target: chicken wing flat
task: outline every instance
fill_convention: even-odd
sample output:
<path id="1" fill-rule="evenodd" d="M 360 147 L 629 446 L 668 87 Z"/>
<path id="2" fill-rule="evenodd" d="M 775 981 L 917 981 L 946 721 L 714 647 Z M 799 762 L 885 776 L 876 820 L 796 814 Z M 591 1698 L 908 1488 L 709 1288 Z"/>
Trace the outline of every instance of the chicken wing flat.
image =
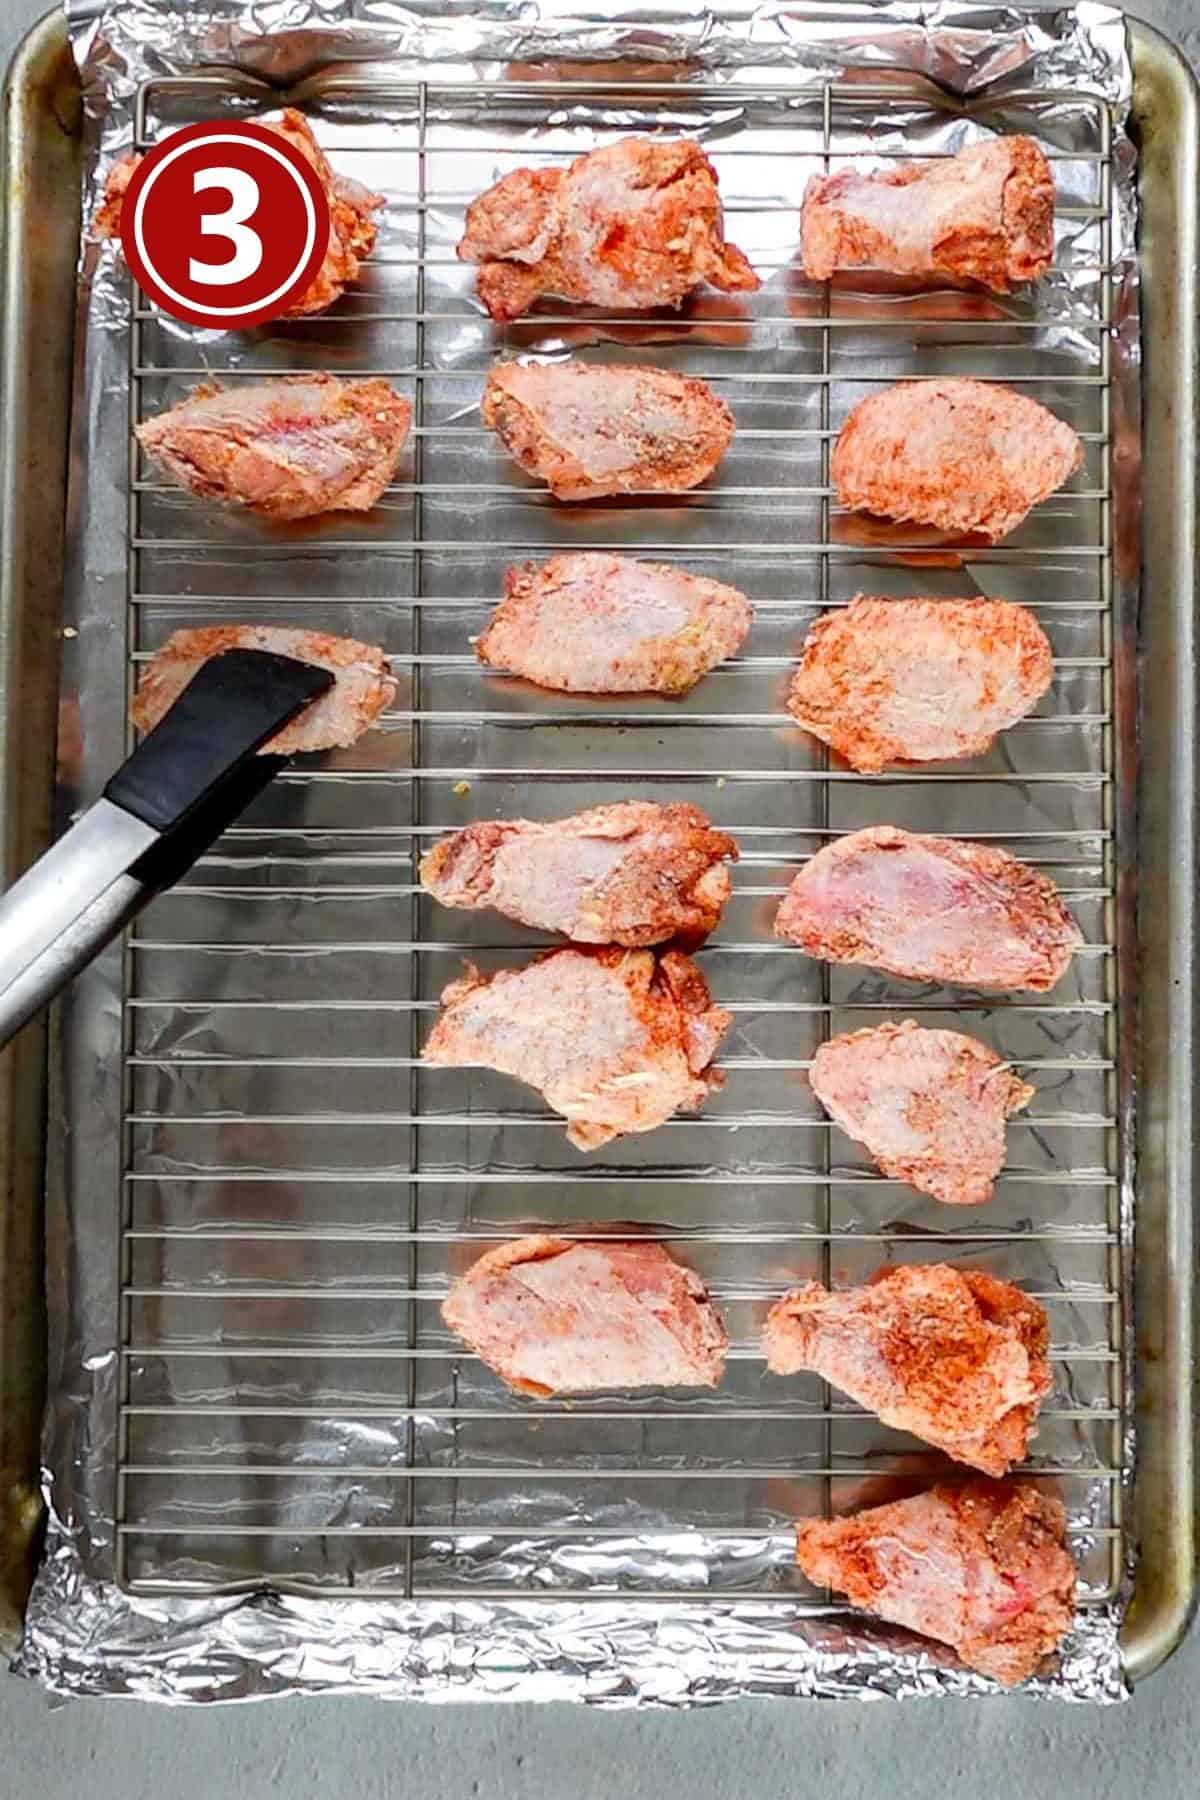
<path id="1" fill-rule="evenodd" d="M 453 1287 L 441 1310 L 445 1322 L 511 1387 L 534 1396 L 644 1387 L 716 1387 L 721 1380 L 728 1340 L 723 1322 L 698 1275 L 677 1263 L 659 1243 L 610 1240 L 578 1241 L 537 1234 L 487 1251 Z"/>
<path id="2" fill-rule="evenodd" d="M 330 230 L 326 255 L 312 282 L 285 310 L 282 316 L 302 316 L 326 311 L 358 277 L 361 261 L 372 252 L 377 233 L 374 215 L 384 204 L 383 197 L 373 193 L 359 183 L 335 174 L 302 113 L 286 108 L 279 119 L 258 121 L 285 140 L 305 158 L 317 175 L 329 204 Z M 120 237 L 125 192 L 142 156 L 131 152 L 114 163 L 107 176 L 104 199 L 94 218 L 93 229 L 101 239 Z"/>
<path id="3" fill-rule="evenodd" d="M 693 488 L 710 476 L 734 438 L 734 422 L 729 410 L 702 380 L 655 368 L 609 364 L 528 364 L 507 361 L 491 368 L 481 405 L 482 418 L 525 471 L 545 481 L 556 499 L 571 500 L 647 492 L 681 493 Z"/>
<path id="4" fill-rule="evenodd" d="M 543 293 L 607 308 L 636 310 L 677 305 L 702 282 L 727 291 L 755 291 L 761 284 L 743 254 L 725 241 L 716 170 L 694 140 L 665 141 L 633 137 L 580 156 L 564 170 L 520 169 L 506 175 L 469 206 L 458 257 L 480 266 L 478 293 L 493 320 L 509 321 L 525 313 Z"/>
<path id="5" fill-rule="evenodd" d="M 692 805 L 626 802 L 600 806 L 548 825 L 524 820 L 475 823 L 437 844 L 422 860 L 419 876 L 426 889 L 445 905 L 475 910 L 489 908 L 536 929 L 560 932 L 579 943 L 645 946 L 676 939 L 693 945 L 705 939 L 718 922 L 732 887 L 725 859 L 737 859 L 737 846 L 729 835 L 713 830 L 706 816 Z"/>
<path id="6" fill-rule="evenodd" d="M 143 732 L 151 730 L 176 701 L 206 660 L 234 649 L 264 650 L 308 662 L 333 672 L 336 684 L 263 747 L 263 754 L 286 755 L 352 745 L 392 702 L 397 688 L 382 650 L 355 641 L 315 632 L 286 628 L 239 625 L 175 631 L 144 669 L 130 709 L 133 724 Z"/>
<path id="7" fill-rule="evenodd" d="M 848 1136 L 865 1146 L 884 1174 L 950 1205 L 980 1205 L 992 1198 L 994 1180 L 1005 1160 L 1005 1121 L 1028 1104 L 1036 1090 L 1011 1072 L 990 1047 L 955 1031 L 922 1028 L 911 1020 L 899 1025 L 889 1023 L 834 1038 L 818 1047 L 810 1073 L 810 1084 L 824 1107 Z"/>
<path id="8" fill-rule="evenodd" d="M 859 595 L 848 607 L 822 615 L 810 629 L 787 704 L 799 724 L 836 750 L 857 770 L 874 774 L 893 762 L 925 762 L 978 756 L 989 750 L 996 733 L 1029 714 L 1053 679 L 1053 656 L 1047 637 L 1032 613 L 1020 605 L 996 600 L 885 599 Z"/>
<path id="9" fill-rule="evenodd" d="M 613 554 L 580 552 L 555 556 L 540 566 L 531 563 L 508 569 L 505 598 L 474 645 L 479 659 L 491 667 L 529 679 L 543 687 L 571 693 L 686 693 L 718 663 L 737 652 L 753 620 L 750 604 L 737 589 L 667 566 Z"/>
<path id="10" fill-rule="evenodd" d="M 1051 880 L 1000 849 L 883 826 L 858 831 L 819 850 L 796 876 L 777 914 L 775 932 L 815 957 L 838 963 L 865 964 L 909 979 L 999 990 L 1047 991 L 1064 975 L 1082 936 Z"/>
<path id="11" fill-rule="evenodd" d="M 951 533 L 983 533 L 995 541 L 1013 532 L 1036 504 L 1060 488 L 1082 464 L 1082 444 L 1073 429 L 1031 398 L 1000 385 L 967 378 L 941 377 L 904 382 L 866 397 L 851 410 L 839 434 L 831 460 L 831 479 L 843 506 L 898 520 L 925 523 Z"/>
<path id="12" fill-rule="evenodd" d="M 960 1486 L 940 1485 L 923 1494 L 839 1520 L 805 1519 L 797 1522 L 797 1562 L 811 1582 L 844 1593 L 854 1606 L 953 1648 L 965 1665 L 1011 1687 L 1029 1678 L 1069 1632 L 1073 1621 L 1076 1584 L 1075 1566 L 1064 1544 L 1066 1517 L 1062 1503 L 1028 1483 L 974 1480 Z"/>
<path id="13" fill-rule="evenodd" d="M 975 144 L 952 158 L 866 174 L 850 170 L 808 182 L 801 213 L 802 255 L 806 274 L 814 281 L 827 281 L 836 271 L 867 267 L 904 275 L 978 281 L 999 294 L 1039 277 L 1050 267 L 1053 253 L 1054 184 L 1047 158 L 1031 138 L 1013 135 Z"/>
<path id="14" fill-rule="evenodd" d="M 1039 1406 L 1053 1384 L 1048 1358 L 1049 1332 L 1045 1310 L 1013 1285 L 983 1273 L 936 1265 L 888 1269 L 863 1287 L 832 1293 L 813 1281 L 790 1292 L 769 1311 L 764 1337 L 768 1367 L 781 1376 L 810 1370 L 880 1418 L 885 1425 L 910 1434 L 983 1473 L 999 1478 L 1024 1459 Z"/>
<path id="15" fill-rule="evenodd" d="M 437 1066 L 485 1066 L 539 1088 L 550 1107 L 568 1120 L 567 1138 L 581 1150 L 596 1149 L 618 1136 L 653 1130 L 680 1109 L 700 1106 L 716 1080 L 709 1066 L 732 1015 L 712 1005 L 707 987 L 697 967 L 683 953 L 610 948 L 590 951 L 563 949 L 520 968 L 486 978 L 473 970 L 442 993 L 443 1011 L 426 1045 L 423 1060 Z"/>
<path id="16" fill-rule="evenodd" d="M 412 407 L 383 380 L 341 380 L 325 373 L 233 387 L 201 386 L 185 401 L 138 426 L 137 436 L 148 457 L 179 485 L 201 498 L 237 505 L 273 521 L 298 520 L 336 511 L 369 511 L 395 474 L 409 428 Z"/>

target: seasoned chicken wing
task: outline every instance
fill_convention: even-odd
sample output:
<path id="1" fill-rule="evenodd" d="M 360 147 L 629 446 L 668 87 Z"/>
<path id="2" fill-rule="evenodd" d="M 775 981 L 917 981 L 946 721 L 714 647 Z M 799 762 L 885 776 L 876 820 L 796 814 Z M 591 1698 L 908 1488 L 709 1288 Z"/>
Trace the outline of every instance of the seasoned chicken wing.
<path id="1" fill-rule="evenodd" d="M 303 115 L 289 107 L 278 120 L 259 121 L 294 147 L 317 173 L 329 204 L 330 230 L 325 258 L 311 284 L 286 308 L 282 316 L 301 316 L 325 311 L 358 276 L 361 261 L 372 252 L 377 233 L 374 215 L 384 204 L 383 197 L 372 193 L 358 182 L 335 174 Z M 120 236 L 124 198 L 129 182 L 142 157 L 132 152 L 115 161 L 107 177 L 104 200 L 96 214 L 92 228 L 101 239 Z"/>
<path id="2" fill-rule="evenodd" d="M 815 957 L 834 962 L 868 965 L 910 979 L 1003 990 L 1048 991 L 1065 973 L 1082 937 L 1051 880 L 1000 849 L 883 826 L 861 830 L 824 847 L 798 872 L 777 914 L 775 932 Z"/>
<path id="3" fill-rule="evenodd" d="M 565 170 L 519 169 L 505 176 L 470 205 L 458 257 L 481 266 L 477 292 L 492 317 L 500 321 L 518 318 L 544 293 L 618 310 L 677 305 L 702 282 L 727 291 L 756 290 L 761 284 L 741 252 L 725 242 L 716 171 L 697 142 L 687 139 L 668 141 L 628 138 L 576 158 Z"/>
<path id="4" fill-rule="evenodd" d="M 566 553 L 539 566 L 531 563 L 507 570 L 505 598 L 476 642 L 476 653 L 485 664 L 561 692 L 685 694 L 718 663 L 737 652 L 750 627 L 753 609 L 738 589 L 667 566 L 607 553 Z"/>
<path id="5" fill-rule="evenodd" d="M 680 1109 L 699 1107 L 717 1079 L 709 1067 L 732 1015 L 713 1005 L 698 968 L 681 952 L 613 949 L 557 951 L 526 966 L 486 978 L 473 970 L 442 993 L 443 1011 L 424 1049 L 424 1061 L 438 1066 L 484 1066 L 515 1077 L 540 1090 L 551 1108 L 568 1119 L 567 1138 L 581 1150 L 596 1149 L 619 1135 L 653 1130 Z"/>
<path id="6" fill-rule="evenodd" d="M 994 1180 L 1005 1159 L 1005 1120 L 1026 1106 L 1036 1090 L 1014 1074 L 985 1044 L 958 1032 L 923 1028 L 911 1020 L 837 1036 L 818 1047 L 810 1073 L 811 1087 L 835 1121 L 855 1141 L 864 1144 L 885 1175 L 951 1205 L 979 1205 L 992 1198 Z"/>
<path id="7" fill-rule="evenodd" d="M 926 523 L 954 534 L 982 532 L 994 540 L 1012 533 L 1034 505 L 1056 491 L 1082 465 L 1082 444 L 1073 429 L 1033 399 L 997 384 L 957 376 L 906 381 L 866 397 L 853 408 L 841 429 L 831 459 L 831 478 L 842 505 L 898 520 Z"/>
<path id="8" fill-rule="evenodd" d="M 232 649 L 252 649 L 272 652 L 329 669 L 336 676 L 335 685 L 263 747 L 264 754 L 285 755 L 353 745 L 395 698 L 396 685 L 382 650 L 355 641 L 316 632 L 288 628 L 238 625 L 177 630 L 144 668 L 130 710 L 133 724 L 144 733 L 152 729 L 181 695 L 205 661 Z"/>
<path id="9" fill-rule="evenodd" d="M 832 1293 L 813 1281 L 793 1290 L 771 1308 L 764 1333 L 768 1367 L 777 1375 L 813 1371 L 897 1431 L 907 1432 L 967 1465 L 999 1478 L 1024 1459 L 1037 1412 L 1053 1381 L 1048 1360 L 1049 1328 L 1044 1309 L 1013 1285 L 987 1274 L 937 1264 L 898 1267 L 883 1271 L 864 1287 Z"/>
<path id="10" fill-rule="evenodd" d="M 1074 1563 L 1064 1544 L 1066 1518 L 1062 1503 L 1024 1482 L 995 1483 L 976 1478 L 961 1486 L 939 1485 L 921 1495 L 838 1520 L 809 1519 L 797 1522 L 797 1562 L 811 1582 L 844 1593 L 854 1606 L 953 1647 L 964 1664 L 1010 1687 L 1027 1679 L 1064 1638 L 1073 1622 L 1076 1582 Z"/>
<path id="11" fill-rule="evenodd" d="M 692 944 L 702 941 L 716 925 L 731 891 L 726 859 L 737 859 L 735 840 L 713 829 L 704 813 L 692 805 L 625 802 L 600 806 L 548 825 L 524 820 L 475 823 L 437 844 L 420 863 L 422 885 L 445 905 L 474 909 L 490 908 L 533 928 L 560 932 L 579 943 L 644 946 L 676 939 Z"/>
<path id="12" fill-rule="evenodd" d="M 728 1340 L 723 1322 L 698 1275 L 676 1262 L 661 1245 L 651 1242 L 609 1240 L 578 1241 L 537 1234 L 487 1251 L 453 1287 L 441 1310 L 446 1324 L 513 1388 L 536 1396 L 641 1387 L 717 1386 L 721 1380 Z"/>
<path id="13" fill-rule="evenodd" d="M 1027 715 L 1053 680 L 1053 657 L 1048 639 L 1032 613 L 1017 604 L 991 600 L 886 599 L 859 595 L 846 608 L 823 615 L 811 628 L 791 688 L 787 707 L 800 724 L 840 753 L 856 769 L 873 774 L 895 761 L 922 762 L 979 756 L 989 749 L 997 732 Z"/>
<path id="14" fill-rule="evenodd" d="M 608 364 L 527 364 L 511 361 L 491 368 L 481 405 L 482 418 L 525 471 L 545 481 L 556 499 L 573 500 L 646 492 L 681 493 L 697 486 L 713 472 L 735 436 L 732 414 L 703 381 L 654 368 Z"/>
<path id="15" fill-rule="evenodd" d="M 335 511 L 369 511 L 395 474 L 410 424 L 411 406 L 383 380 L 341 380 L 325 373 L 232 387 L 200 386 L 184 401 L 137 427 L 137 436 L 148 457 L 177 483 L 199 497 L 238 505 L 272 520 L 297 520 Z"/>
<path id="16" fill-rule="evenodd" d="M 1049 268 L 1053 253 L 1054 184 L 1047 158 L 1031 138 L 1015 135 L 976 144 L 950 158 L 866 174 L 850 170 L 808 182 L 801 213 L 802 257 L 808 278 L 823 282 L 839 270 L 868 267 L 900 274 L 977 281 L 1002 294 L 1016 283 L 1034 280 Z"/>

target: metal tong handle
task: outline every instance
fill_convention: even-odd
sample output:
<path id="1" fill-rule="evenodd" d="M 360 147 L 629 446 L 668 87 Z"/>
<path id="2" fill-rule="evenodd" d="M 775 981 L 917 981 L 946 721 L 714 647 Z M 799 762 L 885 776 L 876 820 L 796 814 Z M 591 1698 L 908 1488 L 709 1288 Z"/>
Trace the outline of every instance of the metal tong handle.
<path id="1" fill-rule="evenodd" d="M 173 883 L 281 769 L 287 759 L 258 754 L 261 746 L 334 683 L 330 671 L 269 652 L 238 649 L 205 662 L 174 705 L 109 781 L 103 795 L 0 900 L 0 1046 L 4 1043 L 119 932 L 154 894 Z"/>

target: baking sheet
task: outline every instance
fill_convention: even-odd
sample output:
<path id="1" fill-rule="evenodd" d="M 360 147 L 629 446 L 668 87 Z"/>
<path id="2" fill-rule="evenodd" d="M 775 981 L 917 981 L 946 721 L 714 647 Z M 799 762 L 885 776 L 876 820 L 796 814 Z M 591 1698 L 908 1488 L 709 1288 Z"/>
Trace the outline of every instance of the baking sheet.
<path id="1" fill-rule="evenodd" d="M 406 683 L 385 729 L 318 773 L 299 772 L 79 985 L 64 1015 L 61 1154 L 50 1219 L 56 1382 L 46 1443 L 51 1535 L 20 1666 L 58 1688 L 193 1698 L 298 1688 L 688 1702 L 744 1692 L 967 1692 L 987 1684 L 815 1601 L 789 1563 L 787 1519 L 930 1463 L 812 1391 L 769 1391 L 750 1353 L 766 1299 L 806 1274 L 854 1280 L 896 1255 L 981 1261 L 1046 1296 L 1060 1365 L 1034 1465 L 1060 1471 L 1090 1604 L 1044 1692 L 1096 1700 L 1123 1692 L 1115 1640 L 1128 1576 L 1121 1510 L 1132 1468 L 1125 1353 L 1132 1170 L 1113 1001 L 1112 835 L 1130 770 L 1113 764 L 1109 651 L 1127 655 L 1135 601 L 1134 456 L 1108 501 L 1109 444 L 1136 445 L 1136 289 L 1129 77 L 1120 17 L 1096 5 L 1032 17 L 990 9 L 837 9 L 581 20 L 523 9 L 427 20 L 392 6 L 179 9 L 145 3 L 74 17 L 100 172 L 133 135 L 272 101 L 213 73 L 214 60 L 294 80 L 336 162 L 390 195 L 370 277 L 332 319 L 239 340 L 130 316 L 129 285 L 113 253 L 85 248 L 80 293 L 88 329 L 80 401 L 64 763 L 66 806 L 90 799 L 121 754 L 127 664 L 178 624 L 243 617 L 312 623 L 385 643 Z M 609 797 L 694 797 L 744 844 L 735 902 L 703 963 L 718 999 L 739 1007 L 729 1084 L 702 1117 L 614 1147 L 585 1189 L 559 1129 L 494 1076 L 401 1073 L 464 946 L 512 961 L 520 938 L 493 920 L 446 920 L 409 894 L 404 860 L 425 833 L 506 811 L 548 816 Z M 832 1144 L 796 1070 L 824 1031 L 954 999 L 812 964 L 769 942 L 770 893 L 827 833 L 881 820 L 1000 838 L 1058 873 L 1091 946 L 1048 1009 L 955 1006 L 955 1018 L 1039 1069 L 1035 1121 L 1014 1138 L 1013 1171 L 981 1229 L 869 1180 L 848 1144 Z M 452 250 L 463 200 L 508 167 L 656 122 L 701 134 L 718 162 L 733 235 L 769 279 L 750 322 L 723 312 L 616 328 L 564 307 L 498 335 L 479 315 Z M 703 1415 L 667 1405 L 520 1418 L 435 1323 L 444 1282 L 489 1240 L 532 1224 L 629 1219 L 667 1236 L 712 1282 L 743 1354 Z M 887 592 L 999 593 L 1037 606 L 1062 665 L 1041 721 L 1019 729 L 964 778 L 835 779 L 780 712 L 787 663 L 814 612 L 872 584 Z M 1055 152 L 1062 195 L 1056 268 L 1036 297 L 965 307 L 834 297 L 831 321 L 792 267 L 802 183 L 826 158 L 950 148 L 996 126 L 1034 130 Z M 273 540 L 147 485 L 136 498 L 130 558 L 125 454 L 130 408 L 157 411 L 208 371 L 383 367 L 420 400 L 416 458 L 376 521 Z M 869 381 L 938 368 L 1022 381 L 1088 437 L 1087 468 L 1011 542 L 958 568 L 910 564 L 853 538 L 819 498 L 828 432 Z M 513 555 L 580 540 L 646 548 L 740 580 L 760 609 L 747 656 L 676 707 L 582 708 L 482 677 L 462 651 Z M 473 413 L 485 367 L 499 349 L 667 362 L 720 381 L 742 430 L 715 490 L 669 507 L 555 509 L 504 466 Z M 548 94 L 541 56 L 586 55 L 601 81 L 689 77 L 687 93 Z M 877 84 L 908 68 L 983 98 L 968 116 L 907 81 L 879 99 L 818 85 L 865 59 Z M 370 1601 L 253 1594 L 188 1598 L 186 1588 L 241 1581 L 369 1590 Z M 330 79 L 323 64 L 350 54 L 374 60 Z"/>

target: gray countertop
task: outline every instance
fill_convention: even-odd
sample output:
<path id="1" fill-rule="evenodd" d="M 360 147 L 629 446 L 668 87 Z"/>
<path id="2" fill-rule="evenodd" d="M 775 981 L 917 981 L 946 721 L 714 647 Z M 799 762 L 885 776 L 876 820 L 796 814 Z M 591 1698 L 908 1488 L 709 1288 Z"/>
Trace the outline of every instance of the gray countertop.
<path id="1" fill-rule="evenodd" d="M 730 1705 L 687 1714 L 607 1713 L 563 1706 L 423 1706 L 334 1699 L 181 1712 L 134 1704 L 83 1702 L 55 1709 L 31 1686 L 0 1674 L 0 1797 L 30 1794 L 54 1800 L 252 1800 L 275 1794 L 290 1800 L 363 1800 L 411 1794 L 432 1800 L 544 1795 L 549 1800 L 637 1800 L 670 1792 L 690 1800 L 739 1794 L 756 1800 L 790 1791 L 841 1800 L 888 1795 L 890 1800 L 952 1792 L 1020 1795 L 1021 1800 L 1180 1800 L 1197 1793 L 1195 1707 L 1200 1687 L 1200 1632 L 1123 1708 L 1058 1707 L 1015 1698 L 976 1703 L 840 1705 L 799 1701 Z M 1142 0 L 1132 9 L 1182 42 L 1200 67 L 1200 0 Z M 0 0 L 0 58 L 6 63 L 21 34 L 46 8 L 46 0 Z"/>

